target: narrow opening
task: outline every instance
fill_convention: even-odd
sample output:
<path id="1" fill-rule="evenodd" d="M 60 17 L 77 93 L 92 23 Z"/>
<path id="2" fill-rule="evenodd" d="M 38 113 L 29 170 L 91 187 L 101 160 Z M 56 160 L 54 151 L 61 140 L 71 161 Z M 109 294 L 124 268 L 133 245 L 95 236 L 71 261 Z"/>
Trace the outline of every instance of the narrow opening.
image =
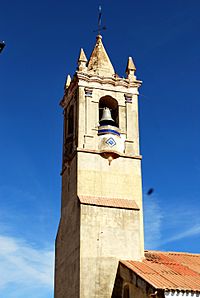
<path id="1" fill-rule="evenodd" d="M 72 105 L 69 110 L 68 117 L 68 135 L 73 134 L 74 130 L 74 109 L 73 105 Z"/>
<path id="2" fill-rule="evenodd" d="M 110 96 L 105 96 L 101 98 L 99 102 L 99 121 L 101 120 L 103 112 L 103 108 L 107 107 L 108 108 L 109 108 L 111 112 L 111 116 L 114 121 L 113 125 L 119 127 L 119 121 L 118 108 L 118 104 L 117 100 L 113 98 Z"/>
<path id="3" fill-rule="evenodd" d="M 130 296 L 129 286 L 127 284 L 124 288 L 123 293 L 123 298 L 129 298 Z"/>

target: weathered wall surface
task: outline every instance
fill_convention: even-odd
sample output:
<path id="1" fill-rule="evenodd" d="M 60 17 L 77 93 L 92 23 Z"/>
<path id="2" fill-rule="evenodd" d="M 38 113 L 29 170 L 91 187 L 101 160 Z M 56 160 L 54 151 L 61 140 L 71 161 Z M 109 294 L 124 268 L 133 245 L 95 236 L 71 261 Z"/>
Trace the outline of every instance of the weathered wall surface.
<path id="1" fill-rule="evenodd" d="M 62 203 L 62 213 L 59 227 L 56 242 L 56 249 L 55 272 L 55 298 L 64 298 L 71 297 L 76 298 L 80 297 L 79 292 L 80 294 L 80 205 L 76 195 L 76 158 L 74 158 L 71 165 L 71 168 L 67 169 L 63 174 Z"/>
<path id="2" fill-rule="evenodd" d="M 64 172 L 62 179 L 62 213 L 56 244 L 55 293 L 55 298 L 78 297 L 84 298 L 89 297 L 107 298 L 111 296 L 119 259 L 140 259 L 143 255 L 143 243 L 141 191 L 141 177 L 140 160 L 118 158 L 109 166 L 107 160 L 98 155 L 84 152 L 78 152 Z M 141 210 L 133 210 L 87 205 L 80 205 L 77 195 L 101 196 L 108 198 L 115 198 L 135 200 Z"/>
<path id="3" fill-rule="evenodd" d="M 78 175 L 77 179 L 78 187 L 78 195 L 100 196 L 110 198 L 119 198 L 124 199 L 135 200 L 141 210 L 142 207 L 142 196 L 141 165 L 141 161 L 137 159 L 126 158 L 120 157 L 112 161 L 110 167 L 107 160 L 103 158 L 98 154 L 93 154 L 89 152 L 78 152 Z"/>
<path id="4" fill-rule="evenodd" d="M 143 281 L 143 285 L 141 285 L 141 287 L 131 284 L 129 284 L 130 292 L 130 297 L 145 298 L 164 298 L 164 292 L 162 291 L 158 291 L 154 289 L 144 282 Z"/>
<path id="5" fill-rule="evenodd" d="M 127 297 L 124 290 L 128 288 L 129 297 L 134 298 L 164 298 L 164 291 L 162 290 L 157 290 L 151 285 L 141 278 L 138 275 L 128 268 L 120 263 L 118 267 L 113 290 L 112 294 L 112 298 L 122 298 Z"/>
<path id="6" fill-rule="evenodd" d="M 117 270 L 119 259 L 141 259 L 140 245 L 139 216 L 139 212 L 135 210 L 128 210 L 116 208 L 102 207 L 97 206 L 81 205 L 81 265 L 80 267 L 81 285 L 80 289 L 81 293 L 81 298 L 91 297 L 106 298 L 111 297 Z"/>

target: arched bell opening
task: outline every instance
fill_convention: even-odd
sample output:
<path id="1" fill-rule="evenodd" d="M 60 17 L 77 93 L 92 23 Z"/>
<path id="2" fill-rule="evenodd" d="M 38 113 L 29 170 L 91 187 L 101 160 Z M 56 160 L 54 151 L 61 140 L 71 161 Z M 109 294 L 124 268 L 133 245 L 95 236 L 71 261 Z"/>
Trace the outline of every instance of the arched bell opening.
<path id="1" fill-rule="evenodd" d="M 119 113 L 118 104 L 117 100 L 110 96 L 105 96 L 101 98 L 99 102 L 99 121 L 100 125 L 110 125 L 114 126 L 119 127 Z M 108 117 L 107 122 L 104 118 L 102 119 L 106 114 L 107 119 Z"/>

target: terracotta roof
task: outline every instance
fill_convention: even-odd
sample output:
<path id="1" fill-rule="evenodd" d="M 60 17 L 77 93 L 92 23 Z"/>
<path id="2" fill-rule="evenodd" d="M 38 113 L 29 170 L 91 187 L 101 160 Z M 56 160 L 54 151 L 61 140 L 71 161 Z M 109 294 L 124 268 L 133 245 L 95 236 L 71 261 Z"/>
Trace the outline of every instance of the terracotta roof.
<path id="1" fill-rule="evenodd" d="M 84 204 L 91 205 L 101 206 L 118 208 L 131 209 L 139 210 L 139 208 L 135 201 L 133 200 L 122 199 L 116 198 L 99 197 L 89 196 L 79 196 L 80 203 Z"/>
<path id="2" fill-rule="evenodd" d="M 182 291 L 189 291 L 200 292 L 200 254 L 196 254 L 173 252 L 147 251 L 145 253 L 145 259 L 142 261 L 121 261 L 122 265 L 123 264 L 147 282 L 157 289 L 169 290 Z"/>

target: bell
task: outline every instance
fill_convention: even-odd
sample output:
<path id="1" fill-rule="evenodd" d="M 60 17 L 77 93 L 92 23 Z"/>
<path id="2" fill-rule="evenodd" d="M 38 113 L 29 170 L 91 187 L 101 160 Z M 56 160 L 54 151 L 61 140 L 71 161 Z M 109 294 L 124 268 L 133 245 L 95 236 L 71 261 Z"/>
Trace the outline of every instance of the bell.
<path id="1" fill-rule="evenodd" d="M 100 121 L 100 125 L 109 125 L 109 124 L 113 125 L 115 121 L 112 119 L 111 112 L 109 108 L 108 107 L 104 107 L 103 110 L 102 117 Z"/>

